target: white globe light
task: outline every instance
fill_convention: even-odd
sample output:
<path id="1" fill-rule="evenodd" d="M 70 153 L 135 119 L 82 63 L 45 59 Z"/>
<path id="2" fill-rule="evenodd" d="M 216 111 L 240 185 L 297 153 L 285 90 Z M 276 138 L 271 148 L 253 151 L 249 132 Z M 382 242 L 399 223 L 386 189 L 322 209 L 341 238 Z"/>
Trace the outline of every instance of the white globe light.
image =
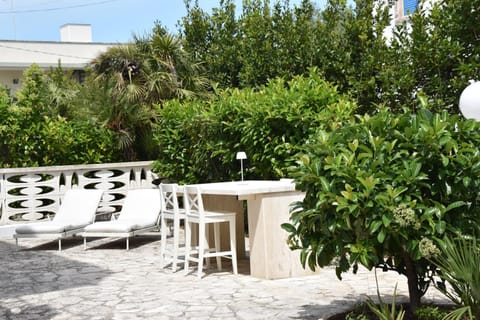
<path id="1" fill-rule="evenodd" d="M 462 114 L 465 118 L 470 119 L 474 119 L 478 121 L 480 120 L 480 82 L 474 82 L 465 88 L 460 97 L 459 103 L 459 107 Z"/>

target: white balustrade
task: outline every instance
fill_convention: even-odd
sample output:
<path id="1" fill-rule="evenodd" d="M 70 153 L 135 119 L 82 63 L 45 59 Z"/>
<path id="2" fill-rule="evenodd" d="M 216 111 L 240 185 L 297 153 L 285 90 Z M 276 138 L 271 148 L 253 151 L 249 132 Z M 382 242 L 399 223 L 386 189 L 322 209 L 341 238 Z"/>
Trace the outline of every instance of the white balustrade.
<path id="1" fill-rule="evenodd" d="M 47 219 L 54 215 L 66 190 L 77 188 L 100 189 L 105 191 L 97 213 L 99 219 L 107 219 L 121 208 L 127 190 L 131 189 L 155 187 L 151 181 L 157 177 L 151 170 L 152 161 L 144 161 L 142 162 L 132 162 L 41 167 L 0 169 L 0 225 L 14 224 Z"/>

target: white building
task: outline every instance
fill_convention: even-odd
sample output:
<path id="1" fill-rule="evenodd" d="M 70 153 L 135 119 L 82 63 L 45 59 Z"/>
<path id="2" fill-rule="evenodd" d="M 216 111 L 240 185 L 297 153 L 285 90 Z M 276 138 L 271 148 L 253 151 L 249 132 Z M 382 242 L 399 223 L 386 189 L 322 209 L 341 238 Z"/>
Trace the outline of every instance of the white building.
<path id="1" fill-rule="evenodd" d="M 422 10 L 424 12 L 429 12 L 432 6 L 437 0 L 396 0 L 390 8 L 391 24 L 387 28 L 384 33 L 387 38 L 391 38 L 394 29 L 396 25 L 400 24 L 408 20 L 410 15 L 414 13 L 418 10 Z M 384 3 L 388 3 L 388 0 L 380 0 Z"/>
<path id="2" fill-rule="evenodd" d="M 0 40 L 0 85 L 9 87 L 12 93 L 21 87 L 23 71 L 29 67 L 32 63 L 36 63 L 40 67 L 47 70 L 60 64 L 65 69 L 73 70 L 80 81 L 83 75 L 82 69 L 93 59 L 101 53 L 106 51 L 110 47 L 118 44 L 111 43 L 96 43 L 92 42 L 91 26 L 87 24 L 67 24 L 60 28 L 61 42 L 41 41 L 22 41 Z"/>
<path id="3" fill-rule="evenodd" d="M 418 5 L 418 0 L 397 0 L 395 4 L 394 11 L 394 18 L 396 23 L 402 22 L 403 21 L 408 18 L 409 15 L 417 11 Z"/>

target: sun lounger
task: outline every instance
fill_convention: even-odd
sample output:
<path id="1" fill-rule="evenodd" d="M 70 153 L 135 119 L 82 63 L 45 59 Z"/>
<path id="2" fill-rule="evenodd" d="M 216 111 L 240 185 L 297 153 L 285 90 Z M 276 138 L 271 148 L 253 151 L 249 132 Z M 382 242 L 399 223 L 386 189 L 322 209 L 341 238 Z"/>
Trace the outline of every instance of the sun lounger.
<path id="1" fill-rule="evenodd" d="M 82 234 L 84 238 L 84 249 L 86 249 L 87 237 L 109 237 L 126 238 L 126 249 L 129 250 L 129 238 L 137 235 L 151 231 L 158 228 L 161 205 L 160 198 L 160 194 L 158 189 L 137 189 L 128 191 L 119 216 L 116 220 L 96 222 L 87 226 Z"/>
<path id="2" fill-rule="evenodd" d="M 61 239 L 75 235 L 82 232 L 84 227 L 92 223 L 95 219 L 95 214 L 103 193 L 103 190 L 85 189 L 74 189 L 66 191 L 60 206 L 52 221 L 38 222 L 18 226 L 15 230 L 14 238 L 18 247 L 18 238 L 39 238 L 58 239 L 58 247 L 61 252 Z"/>

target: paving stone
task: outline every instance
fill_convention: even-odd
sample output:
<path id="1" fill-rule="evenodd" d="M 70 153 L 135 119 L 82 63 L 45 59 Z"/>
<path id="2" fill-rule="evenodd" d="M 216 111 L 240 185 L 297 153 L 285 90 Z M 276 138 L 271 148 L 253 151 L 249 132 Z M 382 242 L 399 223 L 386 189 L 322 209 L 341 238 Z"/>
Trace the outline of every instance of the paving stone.
<path id="1" fill-rule="evenodd" d="M 370 296 L 376 296 L 375 273 L 360 269 L 357 275 L 345 274 L 342 282 L 336 278 L 334 268 L 325 268 L 318 275 L 276 280 L 264 280 L 251 277 L 248 272 L 248 261 L 239 261 L 240 275 L 233 275 L 226 266 L 223 272 L 217 272 L 215 268 L 208 269 L 202 279 L 198 279 L 192 267 L 192 274 L 185 276 L 183 270 L 173 272 L 171 268 L 161 269 L 159 256 L 160 237 L 149 237 L 143 240 L 132 239 L 130 251 L 125 251 L 124 242 L 107 239 L 89 241 L 89 250 L 84 251 L 81 242 L 67 242 L 60 253 L 56 248 L 56 242 L 39 239 L 22 239 L 21 244 L 24 249 L 16 252 L 14 240 L 0 239 L 0 254 L 2 258 L 0 268 L 0 319 L 28 320 L 32 319 L 67 320 L 128 320 L 145 319 L 162 320 L 185 319 L 243 319 L 247 320 L 264 319 L 323 319 L 338 312 L 346 310 Z M 378 274 L 380 291 L 386 295 L 391 295 L 396 284 L 398 284 L 397 292 L 404 300 L 408 292 L 405 278 L 391 272 Z M 444 297 L 431 289 L 426 296 L 430 301 L 447 301 Z"/>

